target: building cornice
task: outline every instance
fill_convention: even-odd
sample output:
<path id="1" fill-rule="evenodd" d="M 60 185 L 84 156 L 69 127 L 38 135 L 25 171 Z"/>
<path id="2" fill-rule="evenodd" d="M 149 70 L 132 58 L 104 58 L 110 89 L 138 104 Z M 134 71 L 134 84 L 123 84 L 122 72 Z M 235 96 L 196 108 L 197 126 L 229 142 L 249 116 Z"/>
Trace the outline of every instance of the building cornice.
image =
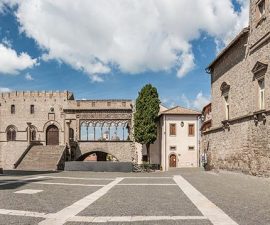
<path id="1" fill-rule="evenodd" d="M 257 121 L 258 116 L 262 115 L 262 118 L 265 118 L 266 115 L 270 115 L 270 110 L 260 110 L 243 116 L 232 118 L 234 119 L 225 120 L 227 121 L 222 121 L 222 125 L 215 127 L 212 128 L 206 131 L 202 132 L 204 136 L 205 135 L 221 131 L 224 131 L 224 124 L 228 126 L 234 125 L 235 124 L 240 123 L 244 120 L 252 120 L 256 123 L 255 124 L 259 121 Z"/>

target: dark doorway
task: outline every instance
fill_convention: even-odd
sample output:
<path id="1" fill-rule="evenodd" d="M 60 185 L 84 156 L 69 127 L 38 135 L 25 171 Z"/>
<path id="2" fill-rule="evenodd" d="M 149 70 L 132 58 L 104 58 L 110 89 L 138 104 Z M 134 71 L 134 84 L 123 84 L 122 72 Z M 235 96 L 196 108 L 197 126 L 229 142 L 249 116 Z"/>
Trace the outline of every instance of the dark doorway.
<path id="1" fill-rule="evenodd" d="M 69 129 L 69 139 L 70 141 L 74 141 L 74 129 L 70 128 Z"/>
<path id="2" fill-rule="evenodd" d="M 59 145 L 59 132 L 58 128 L 54 125 L 50 125 L 47 129 L 46 134 L 46 141 L 47 145 Z"/>
<path id="3" fill-rule="evenodd" d="M 172 167 L 176 167 L 176 156 L 177 155 L 174 154 L 170 155 L 170 159 L 169 166 Z"/>

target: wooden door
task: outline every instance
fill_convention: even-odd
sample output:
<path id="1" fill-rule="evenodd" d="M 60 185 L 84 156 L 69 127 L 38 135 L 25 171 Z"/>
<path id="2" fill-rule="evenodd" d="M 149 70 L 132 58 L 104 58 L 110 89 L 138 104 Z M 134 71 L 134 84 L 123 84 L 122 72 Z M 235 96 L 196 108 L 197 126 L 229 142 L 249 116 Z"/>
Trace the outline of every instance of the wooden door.
<path id="1" fill-rule="evenodd" d="M 176 156 L 177 155 L 174 154 L 170 155 L 170 159 L 169 166 L 172 167 L 176 167 Z"/>
<path id="2" fill-rule="evenodd" d="M 50 125 L 47 129 L 46 134 L 46 141 L 47 145 L 59 145 L 59 132 L 58 128 L 54 125 Z"/>

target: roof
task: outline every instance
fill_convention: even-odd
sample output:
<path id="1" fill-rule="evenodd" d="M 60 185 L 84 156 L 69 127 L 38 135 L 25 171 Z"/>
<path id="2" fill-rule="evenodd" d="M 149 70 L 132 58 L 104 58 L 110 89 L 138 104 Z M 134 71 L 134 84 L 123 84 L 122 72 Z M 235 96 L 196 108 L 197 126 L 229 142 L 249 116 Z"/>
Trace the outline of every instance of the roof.
<path id="1" fill-rule="evenodd" d="M 161 115 L 201 115 L 201 112 L 195 110 L 184 108 L 179 106 L 175 106 L 177 107 L 174 107 L 170 109 L 164 111 L 159 114 Z"/>
<path id="2" fill-rule="evenodd" d="M 202 112 L 208 107 L 211 106 L 212 103 L 211 102 L 209 103 L 203 107 Z"/>
<path id="3" fill-rule="evenodd" d="M 238 42 L 238 40 L 246 34 L 249 33 L 249 27 L 246 27 L 225 47 L 217 56 L 208 66 L 206 69 L 207 70 L 208 70 L 223 56 L 234 44 Z"/>

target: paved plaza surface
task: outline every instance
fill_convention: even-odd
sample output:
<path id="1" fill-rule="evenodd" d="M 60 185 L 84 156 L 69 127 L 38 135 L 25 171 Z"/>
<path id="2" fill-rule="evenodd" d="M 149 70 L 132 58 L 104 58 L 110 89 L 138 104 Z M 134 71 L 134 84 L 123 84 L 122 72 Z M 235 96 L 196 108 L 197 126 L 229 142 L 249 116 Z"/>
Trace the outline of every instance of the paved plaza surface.
<path id="1" fill-rule="evenodd" d="M 0 224 L 34 224 L 47 225 L 68 224 L 83 225 L 88 224 L 133 225 L 156 224 L 161 225 L 165 224 L 172 225 L 178 224 L 191 225 L 270 225 L 270 179 L 254 177 L 237 173 L 223 172 L 217 173 L 204 171 L 200 169 L 181 169 L 167 172 L 139 173 L 104 173 L 82 172 L 57 172 L 53 173 L 45 172 L 27 172 L 9 171 L 0 177 Z"/>

